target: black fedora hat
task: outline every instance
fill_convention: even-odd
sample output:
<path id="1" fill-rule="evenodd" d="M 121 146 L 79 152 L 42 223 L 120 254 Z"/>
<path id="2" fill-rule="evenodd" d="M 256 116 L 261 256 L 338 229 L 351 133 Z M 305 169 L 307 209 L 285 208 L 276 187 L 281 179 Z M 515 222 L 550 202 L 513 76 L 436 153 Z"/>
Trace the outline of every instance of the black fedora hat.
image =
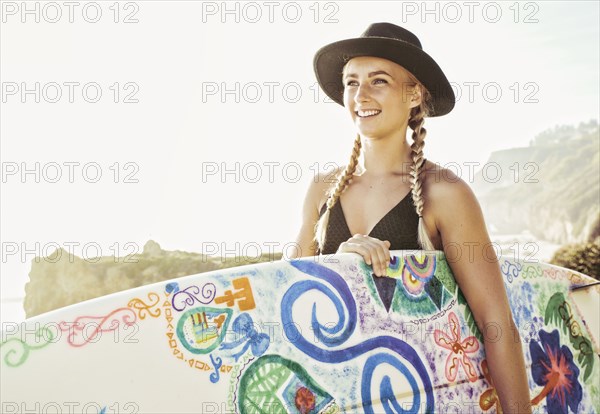
<path id="1" fill-rule="evenodd" d="M 428 115 L 432 117 L 445 115 L 453 109 L 455 102 L 455 96 L 449 82 L 438 64 L 424 51 L 418 38 L 408 30 L 390 23 L 375 23 L 370 25 L 361 37 L 338 41 L 325 46 L 318 50 L 314 58 L 314 68 L 318 82 L 326 94 L 333 100 L 343 106 L 343 96 L 342 69 L 349 59 L 360 56 L 370 56 L 383 58 L 401 65 L 419 80 L 431 94 L 433 111 Z"/>

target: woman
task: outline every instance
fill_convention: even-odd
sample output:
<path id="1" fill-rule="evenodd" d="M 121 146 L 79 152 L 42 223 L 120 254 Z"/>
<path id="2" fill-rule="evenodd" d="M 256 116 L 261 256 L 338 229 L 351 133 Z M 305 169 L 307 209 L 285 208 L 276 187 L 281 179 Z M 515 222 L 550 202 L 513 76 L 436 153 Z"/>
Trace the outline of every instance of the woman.
<path id="1" fill-rule="evenodd" d="M 480 207 L 468 185 L 449 170 L 438 168 L 423 155 L 425 137 L 424 116 L 442 116 L 452 110 L 455 98 L 449 82 L 436 62 L 423 51 L 417 37 L 409 31 L 389 23 L 378 23 L 370 26 L 360 38 L 336 42 L 319 49 L 313 61 L 318 82 L 330 98 L 347 109 L 358 131 L 350 161 L 334 184 L 322 177 L 308 189 L 303 210 L 303 224 L 297 239 L 299 250 L 298 256 L 353 252 L 361 255 L 377 277 L 385 275 L 390 261 L 390 250 L 417 249 L 445 251 L 449 264 L 482 332 L 487 332 L 483 327 L 494 326 L 484 338 L 489 369 L 504 412 L 531 412 L 529 391 L 520 339 L 512 317 L 498 263 L 493 252 Z M 376 284 L 396 283 L 392 278 L 375 278 Z M 406 133 L 409 126 L 412 131 L 412 145 L 407 144 Z"/>

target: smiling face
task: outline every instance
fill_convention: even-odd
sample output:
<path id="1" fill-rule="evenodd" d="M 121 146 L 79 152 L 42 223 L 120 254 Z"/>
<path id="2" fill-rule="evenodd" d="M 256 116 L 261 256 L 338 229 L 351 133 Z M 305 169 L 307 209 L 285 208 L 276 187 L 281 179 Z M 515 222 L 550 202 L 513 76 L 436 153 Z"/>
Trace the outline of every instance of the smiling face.
<path id="1" fill-rule="evenodd" d="M 353 120 L 361 135 L 371 138 L 381 138 L 402 131 L 406 131 L 411 109 L 419 105 L 421 100 L 415 78 L 401 66 L 386 59 L 366 56 L 352 58 L 344 67 L 342 79 L 344 86 L 344 105 L 349 111 Z"/>

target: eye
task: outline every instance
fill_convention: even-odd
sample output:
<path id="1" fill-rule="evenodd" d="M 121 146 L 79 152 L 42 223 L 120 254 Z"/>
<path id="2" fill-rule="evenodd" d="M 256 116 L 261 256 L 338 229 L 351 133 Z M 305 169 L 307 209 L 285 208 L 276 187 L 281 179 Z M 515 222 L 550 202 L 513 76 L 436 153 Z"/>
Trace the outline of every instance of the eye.
<path id="1" fill-rule="evenodd" d="M 358 83 L 354 80 L 350 80 L 346 82 L 346 86 L 355 86 L 352 84 L 356 84 Z"/>
<path id="2" fill-rule="evenodd" d="M 387 80 L 386 80 L 382 78 L 378 78 L 374 80 L 373 83 L 378 83 L 380 81 L 383 83 L 388 83 Z"/>

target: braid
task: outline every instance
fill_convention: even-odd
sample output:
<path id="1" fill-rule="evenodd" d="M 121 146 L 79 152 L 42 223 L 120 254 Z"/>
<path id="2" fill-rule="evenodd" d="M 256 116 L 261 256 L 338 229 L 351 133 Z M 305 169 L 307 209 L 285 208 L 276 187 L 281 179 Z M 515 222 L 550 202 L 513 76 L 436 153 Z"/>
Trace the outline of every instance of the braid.
<path id="1" fill-rule="evenodd" d="M 411 110 L 411 116 L 408 125 L 413 131 L 412 135 L 413 143 L 411 146 L 413 162 L 411 168 L 411 189 L 413 201 L 419 218 L 418 225 L 418 242 L 422 250 L 435 250 L 434 246 L 425 230 L 423 218 L 424 199 L 422 193 L 422 181 L 421 176 L 424 165 L 423 149 L 425 144 L 426 130 L 423 126 L 425 117 L 428 112 L 427 102 L 428 92 L 423 88 L 424 93 L 422 103 Z"/>
<path id="2" fill-rule="evenodd" d="M 340 176 L 335 186 L 329 191 L 327 201 L 326 200 L 327 209 L 317 222 L 315 226 L 315 237 L 319 250 L 322 251 L 324 247 L 326 238 L 326 229 L 328 225 L 330 213 L 331 210 L 338 200 L 340 196 L 346 189 L 350 182 L 358 164 L 358 160 L 361 148 L 361 144 L 360 135 L 357 135 L 349 162 L 344 171 Z"/>

